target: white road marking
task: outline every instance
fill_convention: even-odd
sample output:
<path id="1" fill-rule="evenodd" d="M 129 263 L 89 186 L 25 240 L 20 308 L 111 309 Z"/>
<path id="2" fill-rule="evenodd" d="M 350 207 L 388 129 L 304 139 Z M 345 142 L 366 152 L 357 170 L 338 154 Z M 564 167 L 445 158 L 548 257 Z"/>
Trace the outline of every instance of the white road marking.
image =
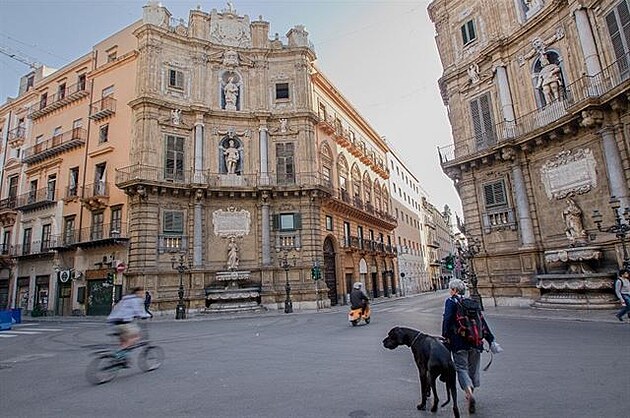
<path id="1" fill-rule="evenodd" d="M 8 331 L 4 331 L 12 334 L 21 335 L 31 335 L 40 334 L 40 332 L 36 331 L 19 331 L 12 330 Z"/>
<path id="2" fill-rule="evenodd" d="M 15 337 L 18 335 L 8 334 L 4 333 L 7 331 L 3 331 L 1 332 L 0 333 L 0 338 L 8 338 Z"/>

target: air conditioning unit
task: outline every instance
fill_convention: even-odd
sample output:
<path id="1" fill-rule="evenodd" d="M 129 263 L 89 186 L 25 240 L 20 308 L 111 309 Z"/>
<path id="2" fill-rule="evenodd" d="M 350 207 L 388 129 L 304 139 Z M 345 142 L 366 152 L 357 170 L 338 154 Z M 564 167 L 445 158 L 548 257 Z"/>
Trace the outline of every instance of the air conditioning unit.
<path id="1" fill-rule="evenodd" d="M 71 277 L 71 271 L 69 270 L 62 270 L 58 273 L 59 275 L 59 280 L 63 283 L 65 283 L 69 281 Z"/>

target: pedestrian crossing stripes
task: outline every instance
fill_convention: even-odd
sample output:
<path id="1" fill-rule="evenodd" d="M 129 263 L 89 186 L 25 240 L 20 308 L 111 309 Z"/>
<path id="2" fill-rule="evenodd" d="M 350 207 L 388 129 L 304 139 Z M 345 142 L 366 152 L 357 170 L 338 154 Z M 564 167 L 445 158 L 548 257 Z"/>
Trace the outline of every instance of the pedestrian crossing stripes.
<path id="1" fill-rule="evenodd" d="M 0 339 L 7 338 L 12 338 L 25 335 L 36 335 L 45 333 L 50 332 L 58 332 L 64 330 L 60 328 L 41 328 L 35 325 L 38 324 L 19 324 L 17 325 L 13 325 L 12 328 L 13 329 L 0 331 Z"/>

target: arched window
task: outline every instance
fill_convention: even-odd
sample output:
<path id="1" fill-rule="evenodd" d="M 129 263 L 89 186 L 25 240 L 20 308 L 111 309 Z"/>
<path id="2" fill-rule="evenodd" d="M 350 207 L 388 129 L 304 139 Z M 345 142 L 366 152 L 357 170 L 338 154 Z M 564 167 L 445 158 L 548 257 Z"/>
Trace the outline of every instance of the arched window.
<path id="1" fill-rule="evenodd" d="M 328 145 L 324 143 L 321 148 L 320 156 L 321 158 L 321 163 L 322 183 L 326 186 L 332 188 L 333 185 L 332 180 L 332 169 L 333 163 L 332 154 L 330 149 Z"/>
<path id="2" fill-rule="evenodd" d="M 373 190 L 374 188 L 374 202 L 375 208 L 377 211 L 381 211 L 381 198 L 382 200 L 380 183 L 376 180 L 375 179 Z"/>
<path id="3" fill-rule="evenodd" d="M 348 164 L 346 159 L 343 154 L 339 154 L 337 164 L 338 174 L 339 194 L 339 198 L 346 202 L 350 203 L 350 197 L 348 192 L 349 182 L 348 178 L 349 174 Z"/>
<path id="4" fill-rule="evenodd" d="M 371 209 L 369 208 L 373 209 L 372 200 L 372 182 L 369 175 L 367 171 L 366 171 L 363 176 L 363 190 L 364 202 L 366 206 L 366 208 Z"/>
<path id="5" fill-rule="evenodd" d="M 352 171 L 351 173 L 352 177 L 352 187 L 353 203 L 358 204 L 361 202 L 361 184 L 362 176 L 357 164 L 353 164 Z"/>

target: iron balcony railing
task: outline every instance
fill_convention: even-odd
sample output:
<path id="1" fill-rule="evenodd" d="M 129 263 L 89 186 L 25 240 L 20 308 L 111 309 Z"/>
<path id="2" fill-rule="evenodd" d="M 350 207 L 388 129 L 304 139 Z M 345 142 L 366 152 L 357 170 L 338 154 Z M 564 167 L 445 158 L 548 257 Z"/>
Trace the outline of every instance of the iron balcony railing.
<path id="1" fill-rule="evenodd" d="M 273 187 L 279 189 L 301 187 L 315 187 L 327 191 L 333 198 L 337 199 L 350 206 L 391 223 L 397 222 L 393 216 L 369 202 L 362 201 L 360 195 L 350 196 L 345 189 L 331 187 L 331 180 L 320 173 L 296 173 L 291 177 L 292 181 L 285 175 L 279 177 L 262 175 L 258 173 L 249 175 L 230 175 L 205 171 L 183 170 L 174 170 L 170 168 L 158 167 L 137 164 L 132 166 L 116 169 L 115 183 L 117 187 L 122 188 L 135 183 L 166 184 L 172 184 L 178 187 L 187 187 L 192 184 L 201 184 L 207 187 L 215 188 L 256 187 Z"/>
<path id="2" fill-rule="evenodd" d="M 0 200 L 0 210 L 7 209 L 15 209 L 17 204 L 17 196 L 13 196 Z"/>
<path id="3" fill-rule="evenodd" d="M 26 130 L 24 126 L 18 126 L 8 132 L 8 142 L 10 142 L 22 139 L 23 141 L 26 137 Z"/>
<path id="4" fill-rule="evenodd" d="M 478 153 L 482 154 L 490 148 L 495 145 L 495 141 L 487 141 L 483 138 L 496 138 L 496 143 L 510 140 L 514 140 L 537 134 L 552 129 L 573 117 L 580 109 L 590 104 L 601 104 L 602 100 L 608 100 L 616 94 L 618 89 L 625 89 L 630 76 L 630 53 L 604 69 L 600 73 L 593 76 L 583 75 L 574 82 L 566 86 L 561 99 L 519 117 L 514 121 L 503 121 L 494 125 L 492 129 L 445 146 L 437 148 L 441 165 L 449 164 L 458 160 L 472 157 Z"/>
<path id="5" fill-rule="evenodd" d="M 110 224 L 98 224 L 84 228 L 67 230 L 60 234 L 51 237 L 51 244 L 53 248 L 58 249 L 76 246 L 84 246 L 92 244 L 107 243 L 120 240 L 128 240 L 127 224 L 121 221 Z"/>
<path id="6" fill-rule="evenodd" d="M 26 193 L 18 196 L 17 199 L 15 208 L 22 211 L 26 210 L 33 209 L 52 204 L 56 203 L 56 190 L 53 188 L 40 188 L 42 189 L 33 190 Z"/>
<path id="7" fill-rule="evenodd" d="M 89 118 L 95 121 L 99 121 L 108 118 L 116 113 L 116 99 L 111 96 L 106 96 L 97 102 L 90 105 L 90 114 Z"/>
<path id="8" fill-rule="evenodd" d="M 39 103 L 31 108 L 29 111 L 28 117 L 32 119 L 36 119 L 50 112 L 60 108 L 75 101 L 87 96 L 89 92 L 89 81 L 84 80 L 76 84 L 58 90 L 56 94 L 44 97 L 41 97 Z"/>
<path id="9" fill-rule="evenodd" d="M 83 198 L 102 197 L 109 197 L 109 191 L 110 187 L 108 182 L 99 181 L 85 186 L 84 187 Z"/>
<path id="10" fill-rule="evenodd" d="M 75 128 L 71 130 L 54 136 L 50 139 L 44 141 L 23 150 L 22 159 L 23 162 L 28 164 L 43 160 L 68 150 L 85 144 L 87 136 L 87 131 L 82 128 Z"/>
<path id="11" fill-rule="evenodd" d="M 37 240 L 26 243 L 15 245 L 10 247 L 11 255 L 15 257 L 19 257 L 26 256 L 53 253 L 54 243 L 52 239 L 48 239 L 46 240 Z"/>

